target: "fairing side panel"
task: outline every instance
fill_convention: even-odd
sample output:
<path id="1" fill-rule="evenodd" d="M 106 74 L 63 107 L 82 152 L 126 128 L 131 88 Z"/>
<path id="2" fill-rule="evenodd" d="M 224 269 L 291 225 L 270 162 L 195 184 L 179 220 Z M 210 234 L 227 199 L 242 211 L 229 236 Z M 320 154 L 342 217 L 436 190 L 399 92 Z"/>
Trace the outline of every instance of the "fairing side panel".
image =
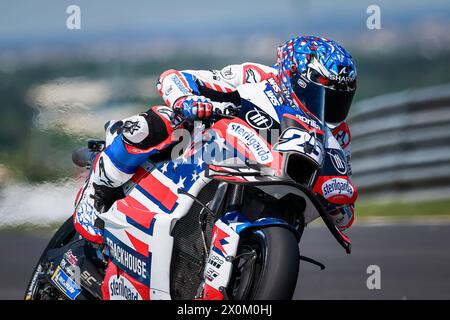
<path id="1" fill-rule="evenodd" d="M 120 264 L 117 258 L 112 260 L 121 267 L 122 271 L 149 288 L 149 298 L 153 300 L 166 299 L 171 299 L 170 292 L 170 269 L 173 246 L 173 238 L 170 233 L 176 221 L 186 215 L 193 203 L 191 198 L 178 192 L 180 188 L 196 196 L 210 180 L 204 177 L 205 163 L 194 159 L 192 151 L 188 156 L 184 156 L 177 160 L 161 163 L 150 169 L 151 171 L 140 175 L 126 197 L 116 202 L 107 213 L 103 214 L 102 218 L 105 222 L 105 242 L 110 247 L 118 247 L 119 255 L 125 250 L 128 256 L 132 256 L 141 266 L 145 263 L 146 273 L 137 274 L 128 268 L 128 264 Z"/>

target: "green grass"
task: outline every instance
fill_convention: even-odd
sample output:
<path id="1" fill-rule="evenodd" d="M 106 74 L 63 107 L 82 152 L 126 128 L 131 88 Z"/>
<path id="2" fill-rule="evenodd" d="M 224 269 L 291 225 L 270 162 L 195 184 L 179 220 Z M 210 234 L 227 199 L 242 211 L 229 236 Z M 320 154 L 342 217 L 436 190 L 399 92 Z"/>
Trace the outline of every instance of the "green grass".
<path id="1" fill-rule="evenodd" d="M 358 217 L 371 217 L 375 216 L 386 217 L 422 217 L 438 216 L 441 217 L 446 216 L 450 217 L 450 199 L 446 199 L 444 200 L 438 200 L 418 202 L 407 202 L 385 203 L 367 202 L 363 201 L 357 202 L 355 212 Z"/>
<path id="2" fill-rule="evenodd" d="M 6 225 L 0 226 L 0 232 L 10 232 L 19 234 L 24 233 L 28 234 L 29 233 L 34 233 L 39 235 L 48 236 L 52 236 L 61 226 L 65 222 L 61 220 L 61 223 L 53 223 L 46 225 L 37 225 L 29 223 L 25 224 L 11 225 Z"/>

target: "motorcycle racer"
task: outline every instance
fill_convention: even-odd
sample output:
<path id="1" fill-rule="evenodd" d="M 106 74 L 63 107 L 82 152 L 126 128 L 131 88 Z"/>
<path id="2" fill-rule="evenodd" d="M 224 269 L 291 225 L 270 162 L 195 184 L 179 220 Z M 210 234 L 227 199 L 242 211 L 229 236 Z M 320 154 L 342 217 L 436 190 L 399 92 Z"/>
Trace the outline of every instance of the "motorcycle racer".
<path id="1" fill-rule="evenodd" d="M 173 143 L 171 136 L 173 130 L 172 121 L 174 113 L 182 115 L 184 119 L 193 120 L 206 119 L 224 110 L 214 110 L 213 102 L 227 102 L 237 107 L 240 103 L 240 98 L 236 88 L 244 83 L 256 83 L 272 78 L 276 80 L 290 104 L 305 110 L 309 83 L 325 87 L 325 122 L 333 134 L 328 139 L 327 144 L 339 143 L 346 156 L 345 165 L 331 153 L 330 158 L 334 166 L 344 165 L 346 177 L 324 174 L 319 176 L 312 190 L 328 201 L 328 211 L 336 225 L 343 231 L 352 225 L 354 213 L 353 206 L 357 193 L 349 178 L 351 174 L 349 163 L 351 151 L 350 145 L 351 137 L 349 129 L 345 121 L 356 89 L 356 69 L 351 56 L 345 49 L 332 40 L 310 36 L 303 36 L 291 39 L 278 48 L 277 59 L 275 66 L 267 66 L 256 63 L 246 63 L 227 66 L 220 70 L 169 70 L 161 74 L 157 86 L 158 91 L 167 106 L 155 106 L 146 112 L 118 121 L 110 121 L 106 126 L 106 149 L 98 154 L 92 166 L 90 175 L 77 197 L 74 215 L 75 228 L 85 239 L 98 243 L 102 242 L 102 228 L 95 224 L 96 218 L 108 209 L 115 201 L 123 196 L 121 186 L 132 178 L 137 169 L 149 156 L 166 148 Z"/>

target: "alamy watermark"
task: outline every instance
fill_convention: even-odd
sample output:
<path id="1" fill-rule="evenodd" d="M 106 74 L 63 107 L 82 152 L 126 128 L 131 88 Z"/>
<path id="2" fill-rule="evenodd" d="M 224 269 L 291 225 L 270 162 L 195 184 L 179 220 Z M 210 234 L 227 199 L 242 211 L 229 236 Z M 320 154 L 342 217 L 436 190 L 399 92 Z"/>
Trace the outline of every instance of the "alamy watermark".
<path id="1" fill-rule="evenodd" d="M 66 25 L 67 29 L 72 30 L 77 30 L 81 29 L 81 10 L 79 6 L 77 5 L 69 5 L 66 9 L 66 13 L 69 15 L 66 20 Z"/>
<path id="2" fill-rule="evenodd" d="M 255 130 L 239 121 L 232 121 L 226 124 L 226 128 L 218 129 L 206 129 L 201 121 L 196 121 L 192 132 L 183 128 L 176 129 L 172 134 L 172 142 L 179 142 L 171 149 L 171 160 L 178 164 L 202 164 L 223 165 L 229 167 L 247 167 L 253 164 L 271 165 L 268 167 L 262 166 L 268 170 L 259 173 L 265 175 L 272 175 L 277 174 L 270 168 L 279 168 L 282 160 L 281 154 L 292 152 L 301 152 L 308 156 L 315 161 L 320 162 L 324 154 L 323 145 L 313 129 L 309 132 L 296 128 L 290 128 L 281 132 L 276 128 L 269 130 Z"/>
<path id="3" fill-rule="evenodd" d="M 368 16 L 366 21 L 366 25 L 369 30 L 378 30 L 382 28 L 381 25 L 381 10 L 380 6 L 376 5 L 369 5 L 366 10 L 366 13 L 370 16 Z"/>
<path id="4" fill-rule="evenodd" d="M 377 265 L 369 265 L 366 270 L 366 273 L 370 275 L 369 276 L 366 281 L 366 285 L 369 290 L 380 290 L 381 288 L 381 268 Z"/>

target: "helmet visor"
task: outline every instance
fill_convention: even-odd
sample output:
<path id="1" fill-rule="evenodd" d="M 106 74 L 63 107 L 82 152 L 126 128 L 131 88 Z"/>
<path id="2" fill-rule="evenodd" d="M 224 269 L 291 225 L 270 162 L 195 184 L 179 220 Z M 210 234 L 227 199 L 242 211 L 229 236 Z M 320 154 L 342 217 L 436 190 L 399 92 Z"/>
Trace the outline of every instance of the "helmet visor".
<path id="1" fill-rule="evenodd" d="M 331 123 L 339 123 L 343 121 L 347 118 L 353 98 L 355 90 L 351 91 L 344 91 L 338 90 L 326 89 L 325 100 L 325 121 Z"/>

